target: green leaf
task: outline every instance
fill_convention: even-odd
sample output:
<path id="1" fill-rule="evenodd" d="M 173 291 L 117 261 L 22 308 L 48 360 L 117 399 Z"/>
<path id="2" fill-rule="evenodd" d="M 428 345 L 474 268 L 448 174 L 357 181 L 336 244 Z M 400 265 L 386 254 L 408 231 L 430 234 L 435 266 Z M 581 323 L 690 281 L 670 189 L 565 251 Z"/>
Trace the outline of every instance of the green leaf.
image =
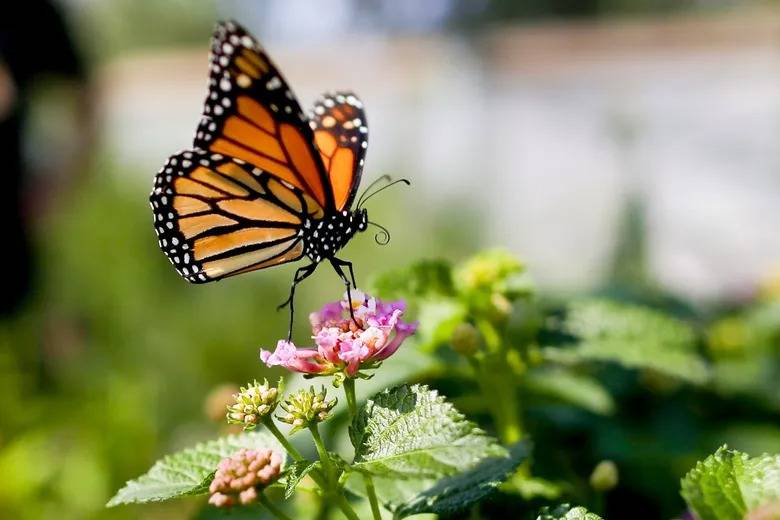
<path id="1" fill-rule="evenodd" d="M 524 467 L 523 469 L 516 472 L 505 482 L 500 486 L 500 490 L 505 493 L 519 495 L 524 500 L 528 501 L 536 498 L 540 498 L 550 501 L 558 499 L 568 487 L 567 483 L 559 482 L 555 482 L 528 474 Z"/>
<path id="2" fill-rule="evenodd" d="M 284 495 L 285 499 L 289 499 L 293 494 L 300 481 L 310 472 L 320 466 L 320 462 L 318 461 L 300 460 L 288 465 L 285 477 L 285 490 Z"/>
<path id="3" fill-rule="evenodd" d="M 436 296 L 453 296 L 455 292 L 450 263 L 444 260 L 421 260 L 407 267 L 386 272 L 374 279 L 371 284 L 373 291 L 383 298 L 414 298 Z"/>
<path id="4" fill-rule="evenodd" d="M 271 449 L 282 454 L 286 453 L 284 449 L 272 435 L 266 432 L 248 432 L 222 438 L 197 445 L 166 457 L 155 463 L 148 472 L 136 479 L 126 483 L 107 504 L 107 507 L 132 503 L 143 503 L 161 501 L 182 496 L 205 494 L 220 461 L 242 448 L 255 449 Z"/>
<path id="5" fill-rule="evenodd" d="M 694 383 L 704 383 L 710 375 L 703 359 L 696 353 L 696 338 L 691 328 L 682 322 L 657 311 L 640 306 L 623 304 L 601 299 L 591 299 L 576 302 L 570 305 L 563 320 L 553 325 L 553 331 L 566 336 L 573 341 L 575 345 L 554 347 L 547 345 L 542 350 L 543 357 L 551 361 L 568 364 L 594 360 L 616 362 L 630 368 L 650 369 Z"/>
<path id="6" fill-rule="evenodd" d="M 467 318 L 467 308 L 455 299 L 425 299 L 420 302 L 418 316 L 420 325 L 415 336 L 422 352 L 432 352 L 438 347 L 449 342 L 457 326 Z"/>
<path id="7" fill-rule="evenodd" d="M 600 516 L 590 512 L 586 508 L 579 506 L 573 507 L 568 504 L 562 504 L 552 508 L 550 507 L 545 507 L 540 510 L 537 520 L 602 520 Z"/>
<path id="8" fill-rule="evenodd" d="M 491 437 L 487 436 L 436 392 L 423 385 L 401 385 L 378 394 L 366 403 L 355 418 L 349 433 L 355 450 L 354 469 L 380 476 L 393 476 L 397 478 L 437 478 L 457 473 L 473 466 L 485 457 L 494 456 L 506 456 L 506 450 Z"/>
<path id="9" fill-rule="evenodd" d="M 744 453 L 722 446 L 714 454 L 699 462 L 681 481 L 681 495 L 700 520 L 722 520 L 741 519 L 750 511 L 771 501 L 780 499 L 780 455 L 764 455 L 753 458 Z"/>
<path id="10" fill-rule="evenodd" d="M 586 375 L 579 374 L 560 368 L 541 368 L 528 372 L 523 382 L 530 391 L 542 397 L 547 397 L 574 405 L 596 414 L 609 415 L 613 413 L 615 407 L 612 397 L 600 382 L 594 378 Z"/>
<path id="11" fill-rule="evenodd" d="M 464 509 L 485 498 L 496 490 L 528 457 L 530 453 L 530 443 L 522 442 L 510 447 L 508 456 L 487 457 L 471 469 L 455 475 L 443 478 L 430 487 L 394 509 L 394 517 L 399 518 L 422 513 L 431 513 L 443 515 L 451 514 Z"/>

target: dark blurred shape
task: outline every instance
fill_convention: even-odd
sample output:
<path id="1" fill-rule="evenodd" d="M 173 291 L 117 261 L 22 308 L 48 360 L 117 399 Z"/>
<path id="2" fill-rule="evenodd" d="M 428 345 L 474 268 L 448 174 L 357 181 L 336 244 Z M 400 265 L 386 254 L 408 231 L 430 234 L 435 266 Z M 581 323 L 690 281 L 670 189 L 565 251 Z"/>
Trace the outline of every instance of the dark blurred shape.
<path id="1" fill-rule="evenodd" d="M 31 0 L 15 4 L 12 13 L 6 12 L 0 19 L 0 155 L 2 163 L 4 185 L 0 192 L 0 215 L 4 229 L 3 249 L 6 272 L 3 289 L 0 293 L 0 318 L 7 316 L 20 306 L 33 285 L 34 264 L 30 244 L 30 229 L 31 212 L 26 202 L 31 169 L 24 157 L 24 131 L 28 122 L 31 102 L 31 92 L 44 77 L 59 77 L 72 81 L 81 87 L 85 86 L 85 72 L 61 13 L 51 2 L 44 0 Z M 46 154 L 46 149 L 35 152 Z"/>

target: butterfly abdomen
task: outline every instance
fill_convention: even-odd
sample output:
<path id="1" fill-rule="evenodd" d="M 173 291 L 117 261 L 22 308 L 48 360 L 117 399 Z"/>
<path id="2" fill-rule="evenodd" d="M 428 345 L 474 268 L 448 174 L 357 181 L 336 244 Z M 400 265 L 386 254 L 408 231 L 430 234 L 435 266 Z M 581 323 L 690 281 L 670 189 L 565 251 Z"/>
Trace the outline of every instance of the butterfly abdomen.
<path id="1" fill-rule="evenodd" d="M 365 230 L 367 226 L 367 218 L 365 210 L 360 210 L 356 212 L 344 211 L 327 215 L 320 219 L 306 220 L 300 232 L 304 243 L 304 254 L 316 263 L 331 258 L 353 237 L 356 232 Z"/>

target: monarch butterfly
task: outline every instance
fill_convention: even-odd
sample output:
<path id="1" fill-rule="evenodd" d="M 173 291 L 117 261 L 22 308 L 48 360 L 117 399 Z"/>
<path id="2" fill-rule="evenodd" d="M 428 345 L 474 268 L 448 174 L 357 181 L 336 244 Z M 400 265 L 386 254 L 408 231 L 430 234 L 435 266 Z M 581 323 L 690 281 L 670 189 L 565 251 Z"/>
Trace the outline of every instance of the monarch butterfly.
<path id="1" fill-rule="evenodd" d="M 254 37 L 233 21 L 218 22 L 211 43 L 209 89 L 192 148 L 171 156 L 157 174 L 150 200 L 160 247 L 181 276 L 191 283 L 203 283 L 308 257 L 311 262 L 295 272 L 288 299 L 278 307 L 290 306 L 289 340 L 293 325 L 295 288 L 327 259 L 348 290 L 356 285 L 352 264 L 335 255 L 358 231 L 365 231 L 370 221 L 360 204 L 392 183 L 368 194 L 375 181 L 351 209 L 361 178 L 367 146 L 367 124 L 362 102 L 350 91 L 323 95 L 315 104 L 310 117 L 305 116 L 293 92 Z"/>

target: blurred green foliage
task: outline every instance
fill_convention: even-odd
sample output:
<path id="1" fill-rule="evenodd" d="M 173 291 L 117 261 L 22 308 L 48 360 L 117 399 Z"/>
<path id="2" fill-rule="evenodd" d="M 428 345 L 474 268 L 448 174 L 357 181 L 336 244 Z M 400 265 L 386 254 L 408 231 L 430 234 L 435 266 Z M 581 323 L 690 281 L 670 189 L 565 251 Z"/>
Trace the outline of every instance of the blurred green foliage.
<path id="1" fill-rule="evenodd" d="M 444 260 L 416 262 L 405 268 L 392 270 L 375 279 L 374 286 L 380 296 L 408 298 L 422 323 L 417 339 L 420 349 L 436 359 L 417 376 L 452 398 L 459 408 L 507 443 L 527 436 L 534 440 L 534 459 L 501 488 L 505 496 L 482 506 L 480 518 L 500 517 L 519 508 L 510 496 L 521 495 L 528 518 L 542 503 L 563 498 L 583 505 L 607 518 L 668 518 L 683 514 L 686 507 L 679 494 L 678 479 L 691 465 L 726 440 L 751 453 L 780 451 L 776 404 L 780 346 L 777 286 L 770 281 L 759 299 L 738 306 L 718 304 L 702 308 L 678 301 L 651 284 L 641 269 L 626 270 L 608 282 L 598 297 L 582 296 L 565 303 L 536 294 L 525 275 L 523 265 L 502 251 L 487 251 L 457 266 Z M 621 482 L 607 490 L 592 479 L 607 459 Z M 627 271 L 642 274 L 637 280 L 623 274 Z"/>

